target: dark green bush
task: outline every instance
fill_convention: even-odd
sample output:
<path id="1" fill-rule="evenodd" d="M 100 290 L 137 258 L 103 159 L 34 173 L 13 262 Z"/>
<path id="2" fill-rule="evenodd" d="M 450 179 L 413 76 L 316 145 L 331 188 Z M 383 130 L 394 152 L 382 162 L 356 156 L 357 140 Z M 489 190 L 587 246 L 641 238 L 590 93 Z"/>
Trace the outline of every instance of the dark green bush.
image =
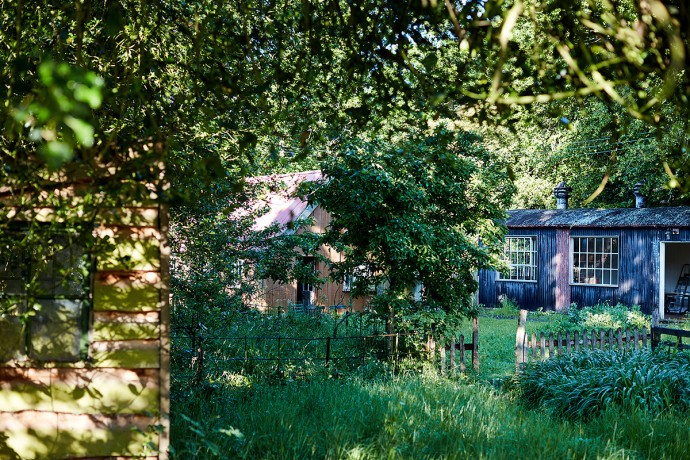
<path id="1" fill-rule="evenodd" d="M 654 415 L 669 412 L 687 412 L 690 408 L 690 354 L 644 350 L 622 354 L 610 351 L 594 350 L 578 353 L 567 357 L 529 364 L 520 373 L 517 387 L 524 402 L 530 407 L 543 407 L 557 416 L 572 419 L 584 419 L 598 415 L 608 408 L 639 410 Z"/>

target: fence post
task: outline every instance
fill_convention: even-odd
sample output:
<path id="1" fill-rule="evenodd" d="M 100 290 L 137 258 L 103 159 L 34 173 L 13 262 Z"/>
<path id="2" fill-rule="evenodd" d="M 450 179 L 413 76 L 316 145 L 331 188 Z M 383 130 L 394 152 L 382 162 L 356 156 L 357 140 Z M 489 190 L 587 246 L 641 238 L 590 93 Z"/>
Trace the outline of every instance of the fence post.
<path id="1" fill-rule="evenodd" d="M 541 357 L 541 361 L 545 361 L 546 359 L 546 342 L 544 332 L 540 332 L 540 339 Z"/>
<path id="2" fill-rule="evenodd" d="M 281 338 L 282 337 L 278 336 L 277 341 L 277 345 L 278 351 L 277 349 L 278 357 L 278 370 L 279 374 L 280 374 L 282 366 L 281 345 Z"/>
<path id="3" fill-rule="evenodd" d="M 204 355 L 203 336 L 199 335 L 197 354 L 197 358 L 196 363 L 197 365 L 194 379 L 196 384 L 198 385 L 202 383 L 203 379 Z"/>
<path id="4" fill-rule="evenodd" d="M 446 372 L 446 350 L 445 337 L 441 336 L 439 342 L 440 347 L 439 348 L 439 353 L 441 364 L 441 375 L 445 376 Z"/>
<path id="5" fill-rule="evenodd" d="M 479 343 L 478 328 L 478 317 L 472 317 L 472 325 L 473 329 L 472 334 L 472 342 L 473 346 L 472 351 L 472 362 L 474 370 L 478 372 L 479 370 L 478 341 Z"/>
<path id="6" fill-rule="evenodd" d="M 515 355 L 516 357 L 516 372 L 518 372 L 521 364 L 523 364 L 526 360 L 525 342 L 526 338 L 525 332 L 525 328 L 527 316 L 527 310 L 521 309 L 519 313 L 518 321 L 518 325 L 516 335 Z"/>
<path id="7" fill-rule="evenodd" d="M 366 338 L 364 335 L 363 340 L 363 346 L 362 361 L 363 365 L 365 363 L 366 353 Z"/>
<path id="8" fill-rule="evenodd" d="M 396 365 L 399 363 L 399 336 L 400 336 L 399 332 L 396 332 L 395 341 L 395 361 L 394 361 Z"/>
<path id="9" fill-rule="evenodd" d="M 456 357 L 456 347 L 455 336 L 452 340 L 451 338 L 450 347 L 450 370 L 451 374 L 455 374 L 457 370 Z"/>
<path id="10" fill-rule="evenodd" d="M 459 357 L 460 363 L 460 370 L 462 374 L 464 374 L 466 370 L 465 357 L 465 340 L 464 335 L 461 335 L 460 338 L 460 359 Z"/>
<path id="11" fill-rule="evenodd" d="M 563 357 L 563 334 L 561 334 L 561 331 L 558 331 L 558 334 L 556 334 L 556 340 L 559 340 L 556 344 L 556 350 L 558 350 L 558 357 L 561 358 Z"/>
<path id="12" fill-rule="evenodd" d="M 653 325 L 651 328 L 651 345 L 652 351 L 656 350 L 659 344 L 660 340 L 660 335 L 657 331 L 656 326 Z"/>
<path id="13" fill-rule="evenodd" d="M 331 339 L 332 338 L 328 337 L 326 339 L 326 351 L 325 366 L 328 367 L 329 365 L 330 358 L 331 352 Z"/>

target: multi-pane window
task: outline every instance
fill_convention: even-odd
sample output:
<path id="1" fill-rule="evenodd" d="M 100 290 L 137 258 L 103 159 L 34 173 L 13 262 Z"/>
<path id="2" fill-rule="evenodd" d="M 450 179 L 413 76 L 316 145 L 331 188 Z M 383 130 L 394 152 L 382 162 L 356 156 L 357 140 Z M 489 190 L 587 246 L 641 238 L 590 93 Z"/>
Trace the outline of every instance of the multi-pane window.
<path id="1" fill-rule="evenodd" d="M 619 254 L 618 237 L 610 237 L 571 237 L 571 258 L 572 276 L 571 283 L 576 284 L 588 284 L 617 286 L 619 281 Z"/>
<path id="2" fill-rule="evenodd" d="M 345 275 L 343 279 L 342 291 L 345 292 L 349 292 L 352 290 L 352 286 L 354 283 L 355 279 L 354 275 Z"/>
<path id="3" fill-rule="evenodd" d="M 524 281 L 537 281 L 537 238 L 534 236 L 510 236 L 506 238 L 504 249 L 504 256 L 509 266 L 509 271 L 504 273 L 499 273 L 499 280 Z"/>
<path id="4" fill-rule="evenodd" d="M 0 324 L 0 333 L 4 338 L 0 347 L 0 362 L 27 358 L 43 361 L 76 361 L 81 359 L 81 343 L 83 331 L 83 313 L 87 298 L 88 271 L 80 246 L 72 243 L 65 237 L 53 235 L 39 250 L 21 250 L 10 242 L 0 243 Z M 23 234 L 17 233 L 16 238 L 21 238 Z"/>

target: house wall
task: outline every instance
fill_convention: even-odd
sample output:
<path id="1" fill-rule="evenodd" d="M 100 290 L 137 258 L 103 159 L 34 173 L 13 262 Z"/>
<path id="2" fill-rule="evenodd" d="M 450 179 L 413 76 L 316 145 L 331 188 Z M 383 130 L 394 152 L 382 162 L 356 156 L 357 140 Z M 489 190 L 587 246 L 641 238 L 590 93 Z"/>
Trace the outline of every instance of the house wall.
<path id="1" fill-rule="evenodd" d="M 108 248 L 95 259 L 88 318 L 87 359 L 74 362 L 38 362 L 27 357 L 4 362 L 0 366 L 0 458 L 47 459 L 80 458 L 146 458 L 151 460 L 167 458 L 169 423 L 169 343 L 167 211 L 153 202 L 135 207 L 102 210 L 97 219 L 95 235 Z"/>
<path id="2" fill-rule="evenodd" d="M 497 272 L 489 270 L 481 270 L 479 274 L 479 303 L 488 306 L 496 306 L 503 295 L 514 301 L 521 307 L 534 309 L 541 308 L 548 310 L 553 309 L 556 301 L 556 279 L 557 267 L 556 230 L 552 229 L 516 229 L 509 232 L 509 236 L 536 236 L 538 249 L 537 256 L 537 282 L 529 281 L 509 281 L 497 280 Z"/>
<path id="3" fill-rule="evenodd" d="M 328 281 L 322 285 L 315 288 L 315 304 L 322 306 L 344 305 L 356 310 L 361 311 L 367 303 L 367 298 L 351 298 L 349 291 L 344 293 L 342 283 Z M 263 280 L 263 293 L 257 306 L 261 309 L 280 307 L 286 310 L 290 304 L 296 302 L 297 294 L 297 283 L 284 284 L 270 280 Z M 312 212 L 313 224 L 308 227 L 299 230 L 299 232 L 323 233 L 332 220 L 330 214 L 318 205 Z M 341 261 L 342 254 L 330 248 L 324 246 L 319 249 L 319 253 L 327 259 L 333 261 Z M 328 275 L 327 263 L 318 261 L 315 268 L 323 277 Z"/>
<path id="4" fill-rule="evenodd" d="M 659 308 L 659 286 L 660 260 L 659 253 L 660 241 L 666 240 L 665 229 L 636 228 L 617 229 L 578 228 L 574 229 L 509 229 L 509 235 L 536 235 L 538 239 L 538 283 L 496 280 L 496 273 L 492 271 L 481 271 L 479 275 L 480 286 L 479 302 L 488 306 L 496 306 L 501 295 L 505 295 L 517 302 L 521 307 L 531 309 L 543 308 L 548 311 L 558 305 L 557 293 L 564 297 L 560 291 L 568 288 L 569 301 L 581 306 L 593 305 L 606 301 L 614 305 L 619 302 L 630 305 L 640 305 L 643 312 L 650 314 L 654 310 Z M 572 236 L 619 236 L 619 282 L 617 287 L 608 287 L 593 285 L 570 285 L 570 254 L 568 249 L 567 257 L 563 256 L 563 249 L 559 250 L 558 240 Z M 673 241 L 690 241 L 690 229 L 680 229 L 679 234 L 671 236 Z M 567 270 L 562 269 L 564 258 Z"/>

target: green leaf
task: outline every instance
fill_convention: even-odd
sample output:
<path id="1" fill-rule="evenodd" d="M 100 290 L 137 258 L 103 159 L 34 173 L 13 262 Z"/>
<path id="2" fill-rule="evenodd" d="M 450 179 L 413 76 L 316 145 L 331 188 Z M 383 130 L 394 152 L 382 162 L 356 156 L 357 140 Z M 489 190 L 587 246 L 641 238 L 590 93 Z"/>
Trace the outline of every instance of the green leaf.
<path id="1" fill-rule="evenodd" d="M 87 103 L 93 110 L 101 106 L 102 100 L 102 94 L 100 86 L 89 87 L 84 85 L 79 84 L 75 86 L 74 93 L 74 98 L 79 101 Z"/>
<path id="2" fill-rule="evenodd" d="M 74 133 L 77 141 L 81 145 L 87 147 L 93 146 L 94 140 L 94 129 L 92 125 L 81 119 L 70 116 L 66 116 L 64 121 L 66 125 L 70 127 Z"/>
<path id="3" fill-rule="evenodd" d="M 38 150 L 50 169 L 56 169 L 72 159 L 73 157 L 73 149 L 67 144 L 60 141 L 52 141 L 47 143 Z"/>

